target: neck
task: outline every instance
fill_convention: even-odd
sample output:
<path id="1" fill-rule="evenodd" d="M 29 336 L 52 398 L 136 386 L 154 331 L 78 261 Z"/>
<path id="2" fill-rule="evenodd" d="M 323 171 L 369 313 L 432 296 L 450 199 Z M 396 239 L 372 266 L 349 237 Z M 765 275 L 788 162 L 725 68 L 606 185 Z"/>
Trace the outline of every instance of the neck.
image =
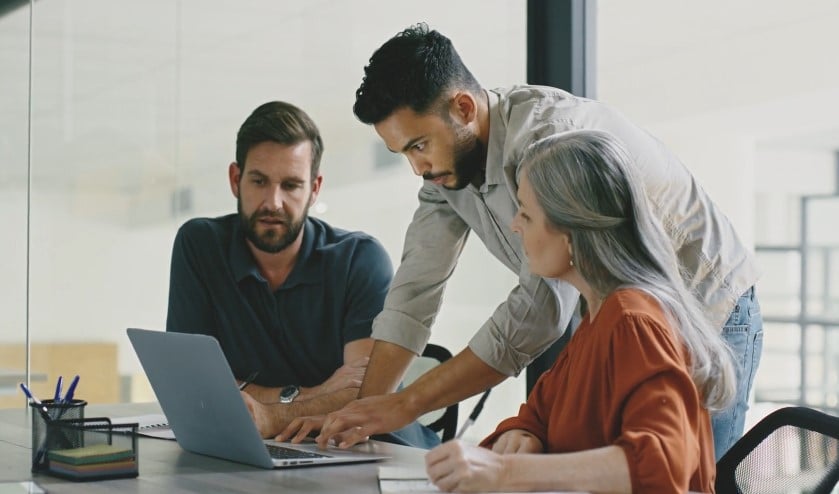
<path id="1" fill-rule="evenodd" d="M 488 147 L 490 128 L 489 103 L 489 97 L 486 90 L 482 89 L 477 101 L 477 112 L 478 134 L 478 139 L 486 150 L 487 145 Z"/>
<path id="2" fill-rule="evenodd" d="M 586 302 L 589 320 L 593 320 L 599 311 L 603 302 L 605 295 L 595 291 L 576 271 L 574 275 L 565 280 L 572 284 L 580 293 Z"/>
<path id="3" fill-rule="evenodd" d="M 249 249 L 253 256 L 259 270 L 260 274 L 268 280 L 270 286 L 273 291 L 283 284 L 294 267 L 302 244 L 303 234 L 305 229 L 301 229 L 300 233 L 294 242 L 279 252 L 275 253 L 271 253 L 265 252 L 257 248 L 248 240 L 246 241 Z"/>

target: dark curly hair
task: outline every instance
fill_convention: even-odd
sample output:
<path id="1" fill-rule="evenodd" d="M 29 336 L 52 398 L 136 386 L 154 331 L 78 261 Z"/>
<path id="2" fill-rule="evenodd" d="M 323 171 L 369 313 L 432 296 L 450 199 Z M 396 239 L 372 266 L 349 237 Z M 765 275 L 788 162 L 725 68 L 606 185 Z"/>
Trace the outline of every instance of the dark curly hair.
<path id="1" fill-rule="evenodd" d="M 367 124 L 375 124 L 382 121 L 399 108 L 408 107 L 421 115 L 429 112 L 445 91 L 454 88 L 464 89 L 476 94 L 482 89 L 477 81 L 466 67 L 449 39 L 435 30 L 430 30 L 426 24 L 420 23 L 405 29 L 386 42 L 373 54 L 364 70 L 365 74 L 361 85 L 356 92 L 356 100 L 353 110 L 359 120 Z"/>

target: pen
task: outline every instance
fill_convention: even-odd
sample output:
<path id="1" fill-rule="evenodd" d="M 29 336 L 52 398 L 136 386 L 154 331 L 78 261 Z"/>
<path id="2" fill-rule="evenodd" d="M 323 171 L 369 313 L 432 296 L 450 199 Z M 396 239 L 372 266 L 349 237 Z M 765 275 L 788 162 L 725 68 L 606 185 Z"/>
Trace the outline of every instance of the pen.
<path id="1" fill-rule="evenodd" d="M 37 406 L 39 412 L 46 424 L 52 423 L 52 419 L 49 414 L 47 407 L 43 405 L 43 403 L 35 397 L 25 384 L 21 382 L 20 387 L 29 400 Z M 43 458 L 46 453 L 47 432 L 45 432 L 45 436 L 42 444 L 39 446 L 34 459 L 34 465 L 40 465 Z"/>
<path id="2" fill-rule="evenodd" d="M 238 390 L 242 391 L 258 376 L 259 372 L 258 370 L 253 372 L 239 385 Z"/>
<path id="3" fill-rule="evenodd" d="M 474 423 L 478 416 L 481 412 L 485 402 L 492 388 L 485 391 L 474 408 L 470 414 L 468 418 L 464 423 L 459 432 L 456 434 L 455 439 L 460 439 L 468 428 Z"/>
<path id="4" fill-rule="evenodd" d="M 35 397 L 25 384 L 21 382 L 20 387 L 24 393 L 31 402 L 35 404 L 40 414 L 41 414 L 45 421 L 50 422 L 52 419 L 49 414 L 47 407 L 39 400 Z"/>
<path id="5" fill-rule="evenodd" d="M 54 403 L 59 403 L 61 399 L 61 394 L 63 381 L 63 377 L 59 376 L 57 380 L 54 397 Z"/>
<path id="6" fill-rule="evenodd" d="M 63 403 L 69 403 L 73 400 L 74 393 L 79 381 L 80 376 L 76 375 L 71 382 L 68 388 L 67 392 L 64 397 L 61 401 Z"/>

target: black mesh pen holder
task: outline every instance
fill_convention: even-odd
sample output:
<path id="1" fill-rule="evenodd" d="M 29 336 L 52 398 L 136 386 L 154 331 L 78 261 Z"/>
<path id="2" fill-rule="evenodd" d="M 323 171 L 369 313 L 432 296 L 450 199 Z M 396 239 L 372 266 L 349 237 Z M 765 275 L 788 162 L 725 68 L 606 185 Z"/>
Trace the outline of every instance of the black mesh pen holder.
<path id="1" fill-rule="evenodd" d="M 33 470 L 50 475 L 76 481 L 86 481 L 137 477 L 139 470 L 137 432 L 137 424 L 112 424 L 109 418 L 105 417 L 69 419 L 54 420 L 46 423 L 44 450 L 33 461 Z"/>
<path id="2" fill-rule="evenodd" d="M 79 420 L 84 418 L 84 411 L 87 404 L 86 400 L 72 400 L 68 402 L 56 402 L 52 400 L 44 400 L 40 405 L 29 403 L 32 415 L 32 438 L 31 442 L 32 448 L 32 472 L 42 471 L 45 460 L 45 452 L 50 447 L 54 447 L 59 443 L 66 445 L 71 445 L 79 441 L 79 438 L 72 436 L 72 431 L 67 431 L 65 436 L 51 436 L 49 440 L 53 444 L 48 444 L 48 433 L 47 424 L 59 420 Z"/>

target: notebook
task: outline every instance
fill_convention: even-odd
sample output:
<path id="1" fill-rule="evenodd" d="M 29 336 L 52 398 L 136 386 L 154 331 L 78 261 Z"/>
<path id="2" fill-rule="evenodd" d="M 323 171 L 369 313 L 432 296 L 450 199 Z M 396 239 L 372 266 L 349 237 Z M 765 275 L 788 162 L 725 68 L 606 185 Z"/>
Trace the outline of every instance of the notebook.
<path id="1" fill-rule="evenodd" d="M 188 451 L 265 468 L 291 467 L 378 461 L 389 457 L 375 452 L 372 444 L 363 444 L 348 450 L 333 448 L 321 450 L 314 443 L 304 444 L 281 443 L 261 438 L 241 396 L 231 370 L 216 339 L 206 335 L 177 333 L 128 328 L 127 334 L 179 445 Z"/>
<path id="2" fill-rule="evenodd" d="M 112 423 L 117 424 L 127 424 L 134 423 L 138 424 L 136 434 L 143 436 L 171 440 L 175 440 L 174 434 L 165 416 L 161 414 L 147 414 L 145 415 L 111 418 Z"/>

